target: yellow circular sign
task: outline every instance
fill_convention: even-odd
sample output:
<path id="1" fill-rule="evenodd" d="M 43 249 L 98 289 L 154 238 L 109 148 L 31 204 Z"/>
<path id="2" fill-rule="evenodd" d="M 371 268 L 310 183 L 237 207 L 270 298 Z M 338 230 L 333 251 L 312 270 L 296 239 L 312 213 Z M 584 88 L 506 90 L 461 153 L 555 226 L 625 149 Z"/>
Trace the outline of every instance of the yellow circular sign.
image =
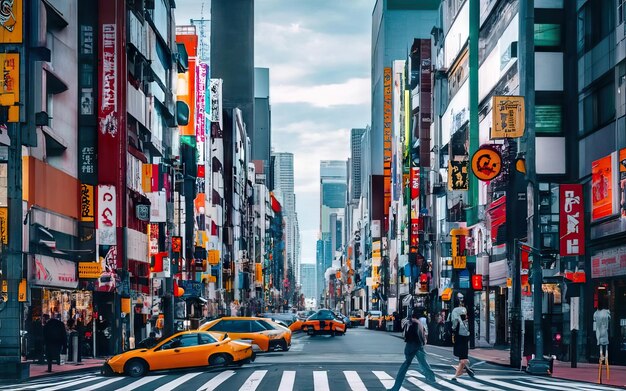
<path id="1" fill-rule="evenodd" d="M 502 167 L 502 161 L 500 153 L 496 150 L 490 147 L 482 147 L 472 156 L 471 166 L 473 172 L 480 181 L 490 181 L 500 174 Z"/>

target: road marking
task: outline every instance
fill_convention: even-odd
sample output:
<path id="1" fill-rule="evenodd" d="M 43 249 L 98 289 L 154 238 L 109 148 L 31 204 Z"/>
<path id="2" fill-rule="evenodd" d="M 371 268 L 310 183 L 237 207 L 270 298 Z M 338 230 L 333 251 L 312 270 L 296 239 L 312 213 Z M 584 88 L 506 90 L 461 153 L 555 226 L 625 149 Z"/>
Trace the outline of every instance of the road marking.
<path id="1" fill-rule="evenodd" d="M 492 383 L 488 385 L 495 385 L 500 387 L 503 389 L 508 389 L 522 391 L 528 391 L 529 387 L 527 386 L 523 386 L 515 384 L 512 382 L 505 382 L 498 380 L 491 376 L 481 376 L 481 380 L 485 381 L 486 383 Z M 464 384 L 469 385 L 476 388 L 478 383 L 480 388 L 485 386 L 485 384 L 461 378 L 458 378 L 457 381 Z M 521 380 L 518 376 L 517 380 Z"/>
<path id="2" fill-rule="evenodd" d="M 280 385 L 279 386 L 278 391 L 288 391 L 293 390 L 294 382 L 295 384 L 295 379 L 296 371 L 284 371 L 282 376 Z"/>
<path id="3" fill-rule="evenodd" d="M 29 382 L 30 384 L 26 385 L 22 387 L 16 388 L 3 387 L 2 389 L 8 389 L 14 391 L 19 391 L 33 389 L 37 390 L 43 385 L 64 385 L 72 382 L 77 379 L 83 379 L 90 378 L 91 380 L 95 380 L 95 376 L 91 375 L 86 377 L 73 377 L 69 380 L 66 380 L 61 382 L 57 382 L 51 383 L 49 378 L 47 379 L 43 379 L 39 381 Z"/>
<path id="4" fill-rule="evenodd" d="M 119 391 L 132 391 L 146 384 L 163 377 L 165 375 L 158 375 L 156 376 L 147 376 L 132 383 L 128 385 L 123 388 L 116 390 Z"/>
<path id="5" fill-rule="evenodd" d="M 77 390 L 78 391 L 89 391 L 96 390 L 103 387 L 123 379 L 122 377 L 117 377 L 119 378 L 115 378 L 109 379 L 105 381 Z"/>
<path id="6" fill-rule="evenodd" d="M 349 384 L 352 391 L 367 391 L 367 389 L 356 371 L 343 371 L 344 374 Z"/>
<path id="7" fill-rule="evenodd" d="M 563 381 L 562 386 L 558 388 L 559 390 L 565 388 L 573 387 L 575 386 L 585 390 L 605 390 L 608 388 L 597 385 L 582 382 L 578 382 L 567 379 L 558 379 Z M 551 380 L 538 378 L 529 379 L 531 383 L 539 385 L 546 388 L 553 389 L 557 388 L 553 385 L 555 381 Z"/>
<path id="8" fill-rule="evenodd" d="M 219 373 L 218 375 L 211 379 L 197 390 L 198 391 L 204 390 L 208 391 L 212 391 L 214 390 L 221 384 L 236 373 L 234 372 L 236 371 L 230 370 Z"/>
<path id="9" fill-rule="evenodd" d="M 267 370 L 256 370 L 247 379 L 239 390 L 242 391 L 252 391 L 256 390 L 256 389 L 267 372 Z"/>
<path id="10" fill-rule="evenodd" d="M 200 372 L 196 373 L 190 373 L 180 377 L 176 378 L 175 379 L 156 389 L 155 391 L 170 391 L 177 387 L 178 386 L 183 384 L 189 380 L 201 374 Z"/>
<path id="11" fill-rule="evenodd" d="M 313 371 L 313 375 L 315 390 L 318 391 L 328 391 L 330 390 L 328 381 L 327 372 L 328 371 Z"/>
<path id="12" fill-rule="evenodd" d="M 407 377 L 406 380 L 415 385 L 421 388 L 420 389 L 420 390 L 429 391 L 436 391 L 439 389 L 434 387 L 433 387 L 422 381 L 414 377 Z"/>
<path id="13" fill-rule="evenodd" d="M 471 368 L 475 366 L 481 365 L 487 362 L 484 361 L 479 361 L 475 363 L 470 365 L 470 369 Z"/>
<path id="14" fill-rule="evenodd" d="M 383 371 L 372 371 L 372 372 L 381 382 L 385 387 L 387 389 L 393 387 L 395 380 L 385 372 Z M 400 391 L 408 391 L 406 388 L 402 387 L 401 386 Z"/>
<path id="15" fill-rule="evenodd" d="M 419 372 L 415 370 L 408 370 L 406 375 L 408 381 L 418 386 L 427 390 L 432 390 L 438 388 L 428 385 L 430 384 L 425 383 L 420 380 L 415 379 L 419 384 L 411 380 L 414 377 L 420 378 L 425 378 L 425 376 Z M 439 384 L 444 385 L 449 388 L 459 391 L 464 391 L 467 389 L 464 387 L 460 387 L 452 382 L 448 382 L 443 378 L 437 379 Z"/>
<path id="16" fill-rule="evenodd" d="M 69 386 L 73 386 L 84 383 L 89 382 L 94 380 L 93 376 L 90 377 L 81 379 L 69 382 L 65 382 L 61 384 L 56 383 L 56 385 L 52 387 L 42 388 L 44 389 L 39 389 L 39 391 L 53 391 L 61 389 Z"/>

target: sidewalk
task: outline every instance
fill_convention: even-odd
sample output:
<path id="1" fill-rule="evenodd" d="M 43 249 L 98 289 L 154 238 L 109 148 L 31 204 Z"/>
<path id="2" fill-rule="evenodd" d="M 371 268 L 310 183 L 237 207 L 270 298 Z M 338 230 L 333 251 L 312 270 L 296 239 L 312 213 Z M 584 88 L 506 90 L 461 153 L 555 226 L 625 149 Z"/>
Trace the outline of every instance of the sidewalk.
<path id="1" fill-rule="evenodd" d="M 571 368 L 571 363 L 555 360 L 553 366 L 553 372 L 552 377 L 571 380 L 597 383 L 598 379 L 598 364 L 590 363 L 578 363 L 576 368 Z M 510 349 L 481 348 L 470 349 L 470 355 L 473 359 L 480 360 L 496 364 L 509 366 L 510 362 Z M 621 387 L 626 387 L 626 367 L 614 365 L 610 367 L 610 380 L 606 380 L 606 372 L 604 369 L 602 375 L 603 384 L 611 385 Z"/>
<path id="2" fill-rule="evenodd" d="M 66 362 L 60 366 L 53 362 L 51 373 L 47 372 L 47 363 L 39 364 L 36 362 L 30 362 L 30 379 L 42 377 L 73 373 L 90 370 L 99 369 L 104 364 L 104 359 L 98 358 L 95 359 L 91 358 L 86 358 L 78 365 L 72 362 Z"/>

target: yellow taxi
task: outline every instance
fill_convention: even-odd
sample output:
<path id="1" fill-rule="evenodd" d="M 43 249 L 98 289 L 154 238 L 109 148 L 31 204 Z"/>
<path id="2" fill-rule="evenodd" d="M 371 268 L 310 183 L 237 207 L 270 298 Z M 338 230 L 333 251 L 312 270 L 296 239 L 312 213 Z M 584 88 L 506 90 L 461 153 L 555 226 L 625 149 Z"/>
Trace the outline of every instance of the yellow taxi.
<path id="1" fill-rule="evenodd" d="M 282 350 L 289 350 L 290 344 L 291 346 L 292 330 L 288 327 L 286 327 L 275 321 L 271 319 L 267 318 L 262 318 L 257 321 L 265 325 L 266 325 L 268 330 L 274 329 L 275 330 L 281 330 L 285 332 L 284 337 L 287 343 L 287 349 Z"/>
<path id="2" fill-rule="evenodd" d="M 334 337 L 336 335 L 345 335 L 346 329 L 346 324 L 335 315 L 331 310 L 321 309 L 307 319 L 302 325 L 302 331 L 306 332 L 309 336 L 313 336 L 321 334 L 328 334 Z"/>
<path id="3" fill-rule="evenodd" d="M 299 319 L 289 325 L 289 329 L 293 332 L 301 331 L 303 325 L 306 320 L 304 320 L 304 321 Z"/>
<path id="4" fill-rule="evenodd" d="M 352 311 L 349 317 L 350 322 L 352 326 L 355 326 L 364 325 L 364 323 L 365 319 L 360 310 L 356 310 Z"/>
<path id="5" fill-rule="evenodd" d="M 268 329 L 266 318 L 248 317 L 224 317 L 207 322 L 200 326 L 198 330 L 209 331 L 223 334 L 227 333 L 232 339 L 236 340 L 240 339 L 245 340 L 250 340 L 252 344 L 257 346 L 260 350 L 265 352 L 279 348 L 285 351 L 289 350 L 291 338 L 291 332 L 282 327 L 277 329 L 275 328 Z"/>
<path id="6" fill-rule="evenodd" d="M 218 335 L 203 331 L 194 330 L 176 333 L 170 337 L 158 342 L 154 347 L 146 349 L 141 348 L 130 350 L 107 359 L 102 369 L 102 373 L 106 375 L 117 373 L 137 377 L 145 375 L 148 371 L 207 366 L 223 366 L 233 364 L 241 365 L 246 362 L 254 361 L 255 355 L 250 344 L 234 341 L 227 336 Z"/>

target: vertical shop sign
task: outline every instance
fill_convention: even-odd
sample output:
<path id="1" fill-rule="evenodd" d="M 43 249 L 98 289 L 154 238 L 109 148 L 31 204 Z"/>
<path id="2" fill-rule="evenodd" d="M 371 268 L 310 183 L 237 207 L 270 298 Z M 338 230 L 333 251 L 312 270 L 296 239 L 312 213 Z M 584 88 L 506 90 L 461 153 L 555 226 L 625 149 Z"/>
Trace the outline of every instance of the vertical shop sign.
<path id="1" fill-rule="evenodd" d="M 583 186 L 579 184 L 561 184 L 559 190 L 559 197 L 560 203 L 559 207 L 560 215 L 560 256 L 571 256 L 584 255 L 585 251 L 584 242 L 584 215 Z"/>
<path id="2" fill-rule="evenodd" d="M 0 70 L 2 73 L 2 78 L 0 78 L 0 96 L 3 106 L 8 106 L 9 109 L 7 122 L 19 122 L 19 108 L 18 103 L 20 100 L 20 55 L 17 53 L 0 53 Z"/>
<path id="3" fill-rule="evenodd" d="M 2 243 L 6 245 L 8 244 L 8 207 L 0 207 L 0 238 Z"/>
<path id="4" fill-rule="evenodd" d="M 0 43 L 22 43 L 23 39 L 23 0 L 0 0 Z"/>
<path id="5" fill-rule="evenodd" d="M 523 136 L 525 128 L 525 112 L 524 97 L 520 96 L 494 96 L 492 99 L 492 116 L 491 139 L 512 138 L 518 138 Z"/>
<path id="6" fill-rule="evenodd" d="M 383 229 L 385 233 L 388 229 L 389 221 L 389 210 L 391 203 L 391 175 L 392 153 L 392 120 L 393 116 L 392 103 L 392 67 L 385 67 L 383 81 L 384 94 L 383 107 L 383 167 L 384 197 L 383 208 L 384 218 Z"/>
<path id="7" fill-rule="evenodd" d="M 448 186 L 449 190 L 468 190 L 468 161 L 458 161 L 450 160 L 448 170 Z"/>
<path id="8" fill-rule="evenodd" d="M 98 212 L 97 217 L 97 226 L 98 244 L 103 245 L 116 245 L 116 221 L 117 217 L 116 202 L 116 190 L 114 186 L 106 185 L 99 185 L 97 195 L 98 199 L 97 208 Z"/>
<path id="9" fill-rule="evenodd" d="M 619 188 L 620 198 L 619 196 L 620 212 L 622 218 L 626 218 L 626 148 L 624 148 L 619 151 Z"/>
<path id="10" fill-rule="evenodd" d="M 101 134 L 105 135 L 107 134 L 115 138 L 118 132 L 117 109 L 117 72 L 116 35 L 116 25 L 108 23 L 102 25 L 102 67 L 100 85 L 101 94 L 100 95 L 100 108 L 99 117 Z"/>
<path id="11" fill-rule="evenodd" d="M 205 103 L 206 91 L 206 82 L 208 67 L 207 63 L 199 63 L 197 67 L 196 76 L 196 119 L 195 123 L 196 129 L 196 140 L 199 142 L 205 142 L 205 117 L 206 119 L 205 111 L 206 101 Z"/>
<path id="12" fill-rule="evenodd" d="M 94 186 L 86 184 L 81 184 L 80 194 L 81 204 L 81 213 L 80 220 L 84 222 L 94 222 L 94 201 L 95 203 L 94 194 Z"/>

